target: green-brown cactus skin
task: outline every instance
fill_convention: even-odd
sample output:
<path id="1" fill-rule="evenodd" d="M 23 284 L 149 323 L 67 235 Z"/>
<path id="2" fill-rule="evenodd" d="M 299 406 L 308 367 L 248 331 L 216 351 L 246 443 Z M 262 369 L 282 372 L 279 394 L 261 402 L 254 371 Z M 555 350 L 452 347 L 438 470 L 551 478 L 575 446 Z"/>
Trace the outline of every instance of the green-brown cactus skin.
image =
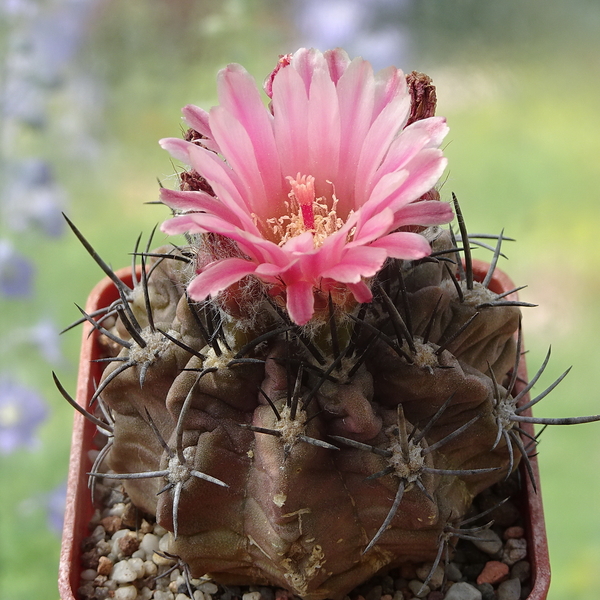
<path id="1" fill-rule="evenodd" d="M 160 472 L 158 476 L 123 481 L 133 503 L 172 533 L 169 550 L 188 564 L 194 577 L 208 574 L 221 583 L 278 585 L 308 600 L 337 599 L 384 568 L 406 562 L 433 561 L 445 526 L 466 514 L 476 494 L 507 476 L 518 465 L 520 452 L 499 412 L 518 353 L 515 340 L 521 318 L 518 306 L 496 301 L 497 295 L 477 282 L 469 290 L 457 267 L 458 260 L 390 261 L 372 284 L 376 296 L 371 305 L 351 309 L 352 318 L 334 308 L 316 325 L 303 329 L 287 323 L 276 302 L 259 289 L 248 319 L 237 301 L 244 289 L 198 306 L 188 300 L 184 289 L 194 270 L 194 249 L 162 249 L 152 254 L 177 255 L 180 259 L 150 257 L 145 267 L 150 277 L 136 284 L 130 302 L 144 345 L 133 339 L 120 318 L 111 329 L 131 346 L 119 348 L 106 339 L 108 349 L 120 359 L 108 364 L 98 391 L 116 419 L 107 465 L 117 474 Z M 424 232 L 431 242 L 434 255 L 457 258 L 449 232 L 435 228 Z M 253 346 L 250 342 L 268 332 L 276 332 Z"/>

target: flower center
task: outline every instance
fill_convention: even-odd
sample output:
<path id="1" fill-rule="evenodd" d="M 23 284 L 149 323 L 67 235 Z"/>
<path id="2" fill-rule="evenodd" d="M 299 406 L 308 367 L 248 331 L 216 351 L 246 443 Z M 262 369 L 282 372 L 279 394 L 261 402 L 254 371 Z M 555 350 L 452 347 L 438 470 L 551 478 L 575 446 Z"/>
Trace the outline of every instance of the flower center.
<path id="1" fill-rule="evenodd" d="M 290 176 L 286 178 L 290 185 L 291 190 L 288 194 L 289 201 L 285 202 L 287 215 L 267 219 L 266 222 L 278 240 L 279 247 L 283 245 L 290 239 L 308 231 L 312 232 L 315 249 L 320 247 L 326 238 L 340 229 L 344 224 L 344 220 L 337 215 L 337 208 L 338 200 L 333 192 L 331 198 L 331 208 L 325 197 L 316 197 L 315 188 L 315 178 L 310 175 L 302 175 L 298 173 L 295 178 Z"/>

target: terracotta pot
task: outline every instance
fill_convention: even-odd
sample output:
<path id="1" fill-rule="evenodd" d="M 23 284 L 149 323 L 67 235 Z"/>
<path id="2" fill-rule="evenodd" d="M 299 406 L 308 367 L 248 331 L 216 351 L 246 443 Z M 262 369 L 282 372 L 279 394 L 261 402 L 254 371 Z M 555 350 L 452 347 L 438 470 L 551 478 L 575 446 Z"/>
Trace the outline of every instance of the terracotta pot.
<path id="1" fill-rule="evenodd" d="M 61 600 L 77 600 L 77 590 L 80 586 L 80 549 L 82 540 L 89 535 L 88 525 L 94 511 L 88 487 L 88 476 L 92 463 L 88 455 L 94 447 L 95 426 L 76 411 L 74 419 L 65 515 L 60 559 L 58 584 Z M 550 568 L 537 459 L 533 456 L 530 460 L 537 488 L 535 492 L 523 465 L 521 463 L 521 479 L 525 484 L 521 500 L 521 508 L 528 545 L 528 559 L 531 564 L 532 591 L 526 600 L 546 600 L 550 582 Z M 76 400 L 83 408 L 88 408 L 88 402 L 95 390 L 94 384 L 100 380 L 103 364 L 91 361 L 101 356 L 101 349 L 91 325 L 84 322 L 78 377 Z M 118 298 L 118 292 L 109 278 L 104 278 L 94 288 L 88 298 L 85 309 L 88 314 L 108 305 Z M 488 288 L 497 293 L 502 293 L 515 287 L 508 276 L 497 269 Z M 474 261 L 474 275 L 476 280 L 482 281 L 488 269 L 487 263 Z M 131 269 L 122 269 L 116 273 L 126 284 L 131 285 Z M 519 376 L 522 381 L 527 381 L 525 361 L 521 361 Z M 533 425 L 523 422 L 521 426 L 530 436 L 534 434 Z M 529 394 L 523 399 L 523 403 L 529 402 Z"/>

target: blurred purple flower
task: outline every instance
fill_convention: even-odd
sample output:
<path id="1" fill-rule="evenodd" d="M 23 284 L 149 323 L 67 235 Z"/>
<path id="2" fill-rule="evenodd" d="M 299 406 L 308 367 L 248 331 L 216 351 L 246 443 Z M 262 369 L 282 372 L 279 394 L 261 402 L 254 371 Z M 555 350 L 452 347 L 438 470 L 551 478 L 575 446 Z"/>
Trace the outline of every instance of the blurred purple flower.
<path id="1" fill-rule="evenodd" d="M 17 327 L 10 332 L 13 349 L 20 345 L 32 346 L 49 363 L 53 365 L 60 365 L 65 360 L 61 349 L 60 330 L 54 322 L 50 319 L 46 318 L 26 327 Z"/>
<path id="2" fill-rule="evenodd" d="M 52 320 L 44 319 L 30 327 L 23 330 L 23 342 L 34 345 L 46 361 L 51 364 L 56 365 L 60 364 L 64 359 L 60 346 L 60 330 Z"/>
<path id="3" fill-rule="evenodd" d="M 48 407 L 39 394 L 33 390 L 17 383 L 7 377 L 0 377 L 0 454 L 7 454 L 12 453 L 20 447 L 26 447 L 33 450 L 37 445 L 38 441 L 35 435 L 38 427 L 48 417 Z"/>
<path id="4" fill-rule="evenodd" d="M 67 486 L 65 481 L 58 486 L 46 494 L 44 503 L 47 514 L 47 521 L 49 529 L 55 533 L 59 534 L 62 532 L 65 512 Z"/>
<path id="5" fill-rule="evenodd" d="M 25 257 L 17 252 L 9 241 L 5 239 L 0 239 L 0 294 L 10 297 L 26 297 L 31 295 L 33 290 L 33 282 L 34 268 L 32 263 Z"/>
<path id="6" fill-rule="evenodd" d="M 402 27 L 399 17 L 408 5 L 410 0 L 296 0 L 295 5 L 295 21 L 302 35 L 301 45 L 320 48 L 343 47 L 351 55 L 359 55 L 370 61 L 376 70 L 391 64 L 398 66 L 406 64 L 409 47 L 409 32 Z M 395 22 L 390 22 L 390 17 L 396 17 Z"/>
<path id="7" fill-rule="evenodd" d="M 56 182 L 51 165 L 45 160 L 34 158 L 29 158 L 9 166 L 11 174 L 11 181 L 6 190 L 2 210 L 5 216 L 5 221 L 9 227 L 16 231 L 24 231 L 34 226 L 42 230 L 47 236 L 58 237 L 63 233 L 65 223 L 61 213 L 64 209 L 66 202 L 66 195 Z"/>

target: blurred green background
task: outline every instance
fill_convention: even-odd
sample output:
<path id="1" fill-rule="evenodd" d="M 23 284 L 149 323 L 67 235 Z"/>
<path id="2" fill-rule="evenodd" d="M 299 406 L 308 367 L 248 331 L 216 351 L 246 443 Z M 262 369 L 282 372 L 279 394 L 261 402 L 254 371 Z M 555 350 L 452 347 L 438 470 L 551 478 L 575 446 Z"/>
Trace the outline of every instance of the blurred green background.
<path id="1" fill-rule="evenodd" d="M 569 416 L 600 413 L 599 314 L 596 298 L 600 292 L 598 226 L 600 214 L 600 5 L 594 0 L 499 1 L 461 0 L 330 0 L 283 2 L 264 0 L 0 0 L 0 333 L 0 435 L 13 435 L 12 442 L 0 447 L 0 597 L 4 600 L 55 600 L 60 521 L 63 511 L 72 411 L 54 389 L 49 371 L 56 370 L 67 389 L 74 390 L 80 332 L 72 331 L 59 338 L 56 332 L 79 316 L 76 308 L 102 274 L 57 217 L 63 209 L 109 263 L 116 267 L 127 265 L 135 238 L 168 216 L 162 207 L 143 204 L 157 199 L 157 177 L 168 183 L 175 169 L 156 140 L 181 133 L 180 107 L 191 102 L 207 108 L 215 104 L 215 72 L 229 62 L 240 62 L 262 82 L 281 54 L 309 44 L 325 49 L 339 45 L 383 68 L 389 64 L 430 74 L 438 88 L 438 113 L 447 117 L 451 128 L 445 149 L 450 161 L 442 197 L 457 193 L 471 232 L 504 232 L 518 240 L 505 246 L 509 259 L 500 265 L 518 285 L 529 284 L 520 296 L 541 306 L 525 310 L 524 327 L 530 373 L 536 371 L 550 344 L 553 356 L 538 388 L 549 384 L 572 364 L 575 368 L 557 390 L 536 409 L 539 416 Z M 548 428 L 540 445 L 540 466 L 553 575 L 549 600 L 597 600 L 600 586 L 600 425 Z"/>

